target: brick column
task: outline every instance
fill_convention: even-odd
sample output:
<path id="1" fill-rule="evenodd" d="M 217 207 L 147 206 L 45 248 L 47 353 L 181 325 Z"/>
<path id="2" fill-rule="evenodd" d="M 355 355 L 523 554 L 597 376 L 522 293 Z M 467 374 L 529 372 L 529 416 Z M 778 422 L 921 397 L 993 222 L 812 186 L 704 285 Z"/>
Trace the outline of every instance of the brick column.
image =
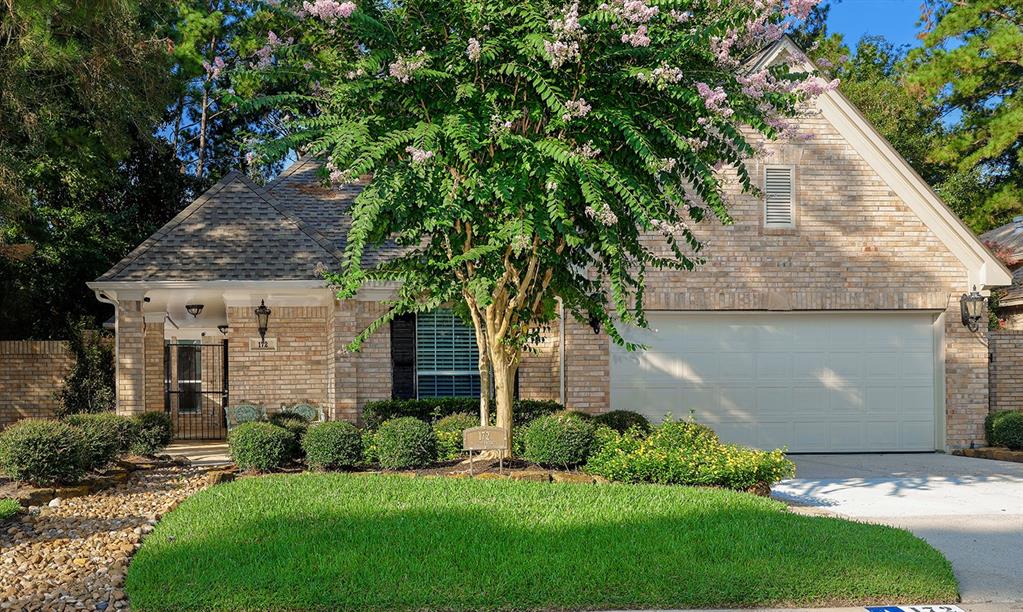
<path id="1" fill-rule="evenodd" d="M 164 410 L 164 381 L 165 313 L 146 313 L 144 317 L 145 323 L 143 339 L 145 366 L 145 380 L 144 409 L 151 412 Z"/>
<path id="2" fill-rule="evenodd" d="M 605 332 L 595 334 L 590 326 L 579 322 L 572 318 L 567 318 L 565 324 L 565 360 L 566 408 L 592 413 L 604 412 L 610 409 L 610 341 Z"/>
<path id="3" fill-rule="evenodd" d="M 116 331 L 116 409 L 118 414 L 129 415 L 145 412 L 145 387 L 144 324 L 141 299 L 120 299 L 117 308 Z"/>
<path id="4" fill-rule="evenodd" d="M 358 360 L 357 355 L 347 350 L 346 346 L 359 332 L 357 316 L 357 303 L 351 299 L 334 306 L 333 315 L 329 325 L 330 341 L 328 345 L 330 362 L 328 364 L 333 388 L 331 392 L 332 411 L 331 420 L 345 420 L 355 423 L 359 422 L 358 397 Z"/>
<path id="5" fill-rule="evenodd" d="M 946 449 L 969 447 L 972 441 L 981 446 L 985 443 L 983 421 L 989 410 L 988 395 L 989 388 L 988 367 L 988 349 L 986 339 L 986 314 L 981 320 L 982 327 L 977 333 L 970 332 L 961 322 L 959 295 L 954 293 L 950 299 L 945 314 L 945 339 Z"/>

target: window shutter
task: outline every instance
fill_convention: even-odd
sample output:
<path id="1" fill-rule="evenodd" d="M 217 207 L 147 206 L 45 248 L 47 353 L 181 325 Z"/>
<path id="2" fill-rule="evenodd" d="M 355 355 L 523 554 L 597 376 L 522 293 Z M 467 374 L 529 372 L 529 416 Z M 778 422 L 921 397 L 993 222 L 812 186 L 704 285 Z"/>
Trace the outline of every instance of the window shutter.
<path id="1" fill-rule="evenodd" d="M 415 350 L 415 314 L 407 314 L 395 318 L 390 322 L 391 342 L 392 376 L 392 399 L 412 399 L 416 397 L 415 379 L 416 375 Z"/>
<path id="2" fill-rule="evenodd" d="M 792 167 L 774 166 L 767 166 L 765 170 L 765 186 L 764 190 L 765 198 L 764 221 L 765 227 L 794 227 L 794 182 L 793 171 Z"/>

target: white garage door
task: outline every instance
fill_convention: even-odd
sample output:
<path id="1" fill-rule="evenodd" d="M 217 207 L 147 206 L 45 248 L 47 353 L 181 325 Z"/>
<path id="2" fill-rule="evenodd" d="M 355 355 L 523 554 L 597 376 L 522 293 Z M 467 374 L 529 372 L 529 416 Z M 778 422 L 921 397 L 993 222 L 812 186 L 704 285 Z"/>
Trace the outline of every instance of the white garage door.
<path id="1" fill-rule="evenodd" d="M 611 344 L 611 408 L 637 411 L 658 422 L 667 414 L 683 419 L 691 415 L 714 428 L 725 441 L 763 448 L 787 447 L 794 452 L 893 451 L 926 451 L 935 449 L 935 346 L 933 314 L 687 314 L 662 312 L 649 314 L 650 330 L 629 329 L 626 337 L 649 348 L 631 353 Z"/>

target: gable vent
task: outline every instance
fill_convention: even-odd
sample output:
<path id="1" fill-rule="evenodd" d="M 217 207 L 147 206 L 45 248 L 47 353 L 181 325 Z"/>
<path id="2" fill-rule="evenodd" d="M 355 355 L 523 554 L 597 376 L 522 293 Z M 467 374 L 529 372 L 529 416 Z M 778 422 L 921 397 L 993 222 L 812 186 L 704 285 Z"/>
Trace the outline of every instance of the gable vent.
<path id="1" fill-rule="evenodd" d="M 765 200 L 765 227 L 794 227 L 794 168 L 782 166 L 767 166 L 765 170 L 765 186 L 764 190 Z"/>

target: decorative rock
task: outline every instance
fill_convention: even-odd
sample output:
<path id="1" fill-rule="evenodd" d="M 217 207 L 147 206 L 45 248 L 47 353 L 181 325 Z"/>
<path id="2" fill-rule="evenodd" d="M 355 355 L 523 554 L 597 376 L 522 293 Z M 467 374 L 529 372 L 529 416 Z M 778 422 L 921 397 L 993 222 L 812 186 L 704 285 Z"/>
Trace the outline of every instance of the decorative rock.
<path id="1" fill-rule="evenodd" d="M 207 482 L 210 486 L 235 481 L 236 475 L 234 471 L 226 470 L 213 470 L 208 473 L 207 478 Z"/>
<path id="2" fill-rule="evenodd" d="M 59 507 L 61 502 L 61 498 L 59 497 L 55 497 L 55 498 L 51 500 L 48 504 L 48 506 L 52 508 Z"/>
<path id="3" fill-rule="evenodd" d="M 41 506 L 46 504 L 56 496 L 54 488 L 27 488 L 16 491 L 14 498 L 18 500 L 24 507 Z"/>
<path id="4" fill-rule="evenodd" d="M 62 487 L 55 489 L 55 494 L 61 498 L 71 498 L 89 495 L 92 491 L 88 484 L 81 484 L 79 485 L 66 487 Z"/>
<path id="5" fill-rule="evenodd" d="M 556 471 L 551 473 L 551 477 L 554 482 L 563 483 L 590 484 L 594 484 L 594 478 L 590 475 L 579 472 L 566 472 Z"/>

